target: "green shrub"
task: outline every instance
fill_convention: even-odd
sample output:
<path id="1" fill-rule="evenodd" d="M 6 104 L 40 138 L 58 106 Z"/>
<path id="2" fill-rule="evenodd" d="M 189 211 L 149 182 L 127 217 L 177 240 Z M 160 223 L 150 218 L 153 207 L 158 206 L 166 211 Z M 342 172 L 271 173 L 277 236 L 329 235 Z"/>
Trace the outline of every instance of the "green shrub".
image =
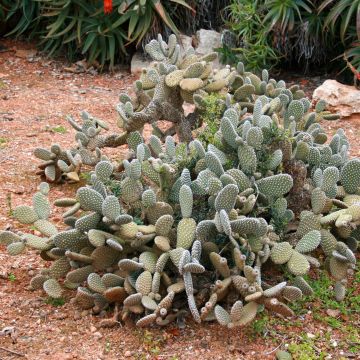
<path id="1" fill-rule="evenodd" d="M 198 130 L 197 138 L 203 142 L 205 146 L 209 143 L 213 143 L 215 141 L 214 137 L 220 125 L 220 119 L 225 109 L 223 101 L 223 96 L 215 93 L 204 97 L 205 109 L 202 113 L 200 117 L 200 122 L 205 126 Z"/>
<path id="2" fill-rule="evenodd" d="M 229 15 L 226 24 L 237 37 L 237 42 L 241 46 L 231 49 L 237 56 L 233 59 L 233 63 L 240 61 L 244 62 L 248 69 L 258 71 L 265 67 L 270 67 L 279 61 L 279 54 L 272 48 L 270 40 L 268 36 L 268 31 L 263 25 L 265 18 L 266 10 L 263 1 L 239 0 L 234 0 L 227 8 Z M 223 60 L 228 64 L 229 55 Z M 226 44 L 224 47 L 226 51 Z"/>
<path id="3" fill-rule="evenodd" d="M 233 0 L 228 7 L 226 25 L 236 36 L 238 45 L 229 48 L 226 43 L 220 51 L 226 61 L 233 60 L 235 63 L 237 55 L 245 63 L 248 68 L 255 70 L 279 64 L 303 66 L 306 71 L 312 67 L 322 66 L 325 71 L 337 66 L 341 67 L 343 63 L 330 61 L 337 57 L 341 58 L 346 48 L 350 48 L 355 41 L 359 40 L 360 32 L 358 17 L 360 16 L 357 12 L 359 1 L 343 0 L 332 1 L 326 0 L 322 2 L 318 0 L 313 1 L 303 0 L 270 0 L 248 1 Z M 349 56 L 354 66 L 358 66 L 356 59 L 357 51 L 351 48 Z"/>

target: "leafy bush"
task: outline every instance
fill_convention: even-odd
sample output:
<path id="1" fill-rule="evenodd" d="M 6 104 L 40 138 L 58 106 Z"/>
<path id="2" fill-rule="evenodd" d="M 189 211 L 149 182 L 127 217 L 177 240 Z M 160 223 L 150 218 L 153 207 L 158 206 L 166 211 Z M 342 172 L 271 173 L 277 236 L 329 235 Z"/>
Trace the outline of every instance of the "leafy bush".
<path id="1" fill-rule="evenodd" d="M 215 135 L 218 130 L 220 123 L 221 116 L 224 111 L 224 97 L 220 95 L 215 93 L 216 94 L 209 94 L 203 98 L 204 104 L 204 110 L 200 116 L 199 123 L 204 125 L 204 127 L 198 130 L 197 138 L 206 144 L 209 143 L 216 143 Z"/>
<path id="2" fill-rule="evenodd" d="M 341 54 L 357 40 L 360 32 L 358 17 L 358 1 L 340 0 L 313 1 L 303 0 L 273 0 L 245 1 L 233 0 L 229 6 L 227 26 L 238 38 L 238 47 L 233 47 L 232 51 L 235 55 L 241 53 L 240 59 L 251 69 L 255 69 L 275 65 L 279 63 L 303 65 L 306 70 L 313 66 L 321 66 L 329 68 L 334 63 L 330 62 Z M 227 57 L 231 58 L 228 50 L 225 45 L 223 51 L 227 53 Z M 327 31 L 330 26 L 331 31 Z"/>
<path id="3" fill-rule="evenodd" d="M 268 31 L 263 25 L 265 18 L 265 5 L 260 1 L 252 1 L 248 0 L 244 1 L 240 0 L 234 0 L 228 7 L 229 18 L 226 24 L 236 35 L 237 39 L 237 43 L 241 46 L 232 49 L 237 56 L 237 61 L 243 61 L 249 70 L 260 70 L 266 66 L 270 66 L 278 61 L 279 57 L 273 49 L 269 42 Z"/>
<path id="4" fill-rule="evenodd" d="M 134 97 L 122 92 L 117 109 L 122 133 L 104 136 L 102 132 L 108 128 L 104 122 L 83 112 L 81 125 L 69 117 L 70 124 L 75 128 L 78 147 L 64 152 L 57 143 L 49 149 L 37 148 L 34 155 L 44 161 L 39 166 L 39 175 L 50 182 L 69 180 L 74 182 L 82 164 L 95 166 L 87 185 L 79 188 L 73 198 L 56 199 L 55 206 L 67 208 L 63 215 L 67 230 L 59 231 L 50 220 L 51 207 L 47 196 L 51 187 L 45 182 L 41 183 L 31 206 L 20 205 L 14 209 L 13 217 L 20 222 L 35 227 L 43 236 L 6 231 L 0 232 L 0 244 L 6 245 L 9 255 L 21 254 L 27 247 L 39 250 L 42 258 L 53 263 L 30 280 L 32 289 L 43 289 L 51 298 L 62 299 L 63 287 L 77 290 L 74 303 L 97 314 L 113 304 L 118 307 L 113 319 L 102 320 L 102 326 L 116 325 L 120 318 L 134 317 L 138 326 L 165 325 L 191 314 L 196 322 L 215 320 L 229 328 L 251 324 L 259 311 L 266 310 L 287 317 L 294 317 L 294 303 L 315 292 L 305 277 L 311 268 L 324 267 L 335 281 L 333 291 L 336 301 L 341 303 L 346 295 L 347 285 L 354 273 L 360 236 L 360 159 L 349 159 L 349 142 L 342 128 L 329 140 L 319 121 L 336 120 L 340 116 L 326 112 L 326 103 L 319 100 L 314 109 L 298 85 L 287 87 L 285 82 L 270 78 L 267 70 L 262 71 L 261 77 L 245 70 L 243 63 L 216 71 L 211 68 L 217 54 L 197 56 L 191 48 L 183 57 L 173 34 L 166 44 L 160 36 L 145 47 L 156 63 L 144 71 L 134 86 Z M 129 153 L 120 165 L 101 155 L 100 147 L 124 145 L 127 141 Z M 193 140 L 192 130 L 201 131 L 201 119 L 209 119 L 211 136 Z M 153 133 L 147 140 L 140 133 L 146 123 L 152 123 Z M 173 126 L 162 132 L 156 123 L 166 119 Z M 194 111 L 185 116 L 183 102 L 194 103 Z M 179 141 L 169 135 L 177 133 Z"/>

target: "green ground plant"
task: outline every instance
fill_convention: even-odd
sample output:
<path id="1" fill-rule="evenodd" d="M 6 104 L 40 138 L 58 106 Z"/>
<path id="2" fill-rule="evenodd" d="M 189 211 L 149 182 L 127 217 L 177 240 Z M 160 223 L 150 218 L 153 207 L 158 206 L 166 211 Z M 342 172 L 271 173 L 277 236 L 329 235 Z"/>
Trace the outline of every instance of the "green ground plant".
<path id="1" fill-rule="evenodd" d="M 9 281 L 11 282 L 15 282 L 17 279 L 15 274 L 11 273 L 9 273 L 8 278 Z"/>

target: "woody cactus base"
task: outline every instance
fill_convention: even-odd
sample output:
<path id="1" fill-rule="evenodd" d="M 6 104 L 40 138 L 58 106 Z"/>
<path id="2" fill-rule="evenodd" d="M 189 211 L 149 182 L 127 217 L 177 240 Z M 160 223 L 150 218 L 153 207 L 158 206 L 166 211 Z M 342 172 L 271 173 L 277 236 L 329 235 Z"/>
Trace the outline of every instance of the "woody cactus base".
<path id="1" fill-rule="evenodd" d="M 263 71 L 261 77 L 245 71 L 240 62 L 236 69 L 227 67 L 214 73 L 211 64 L 216 55 L 212 54 L 200 58 L 190 50 L 182 59 L 174 35 L 167 44 L 160 37 L 145 48 L 157 63 L 142 72 L 140 80 L 135 83 L 135 98 L 121 93 L 118 107 L 119 125 L 125 132 L 108 136 L 100 135 L 106 124 L 84 113 L 82 127 L 69 118 L 76 131 L 77 147 L 66 152 L 58 145 L 53 145 L 51 150 L 37 149 L 35 155 L 45 161 L 40 167 L 46 179 L 56 181 L 66 177 L 75 181 L 81 164 L 95 165 L 88 185 L 78 189 L 74 198 L 57 199 L 54 205 L 65 208 L 63 216 L 67 229 L 60 232 L 49 220 L 51 209 L 47 196 L 50 186 L 42 182 L 33 198 L 33 206 L 18 206 L 13 215 L 19 222 L 32 225 L 42 236 L 6 231 L 0 232 L 0 244 L 5 244 L 10 255 L 21 254 L 27 246 L 36 250 L 49 265 L 31 280 L 31 289 L 42 289 L 52 298 L 62 297 L 64 287 L 76 291 L 73 302 L 82 309 L 91 309 L 95 314 L 115 304 L 115 320 L 133 317 L 138 326 L 166 325 L 189 314 L 197 322 L 215 320 L 229 328 L 246 325 L 253 321 L 260 308 L 287 318 L 297 315 L 286 305 L 314 292 L 303 276 L 313 269 L 324 267 L 334 280 L 334 298 L 343 302 L 349 277 L 354 272 L 360 235 L 360 159 L 349 159 L 349 142 L 341 129 L 329 140 L 320 124 L 319 120 L 336 120 L 338 116 L 325 111 L 326 104 L 320 100 L 312 112 L 310 102 L 298 85 L 287 88 L 285 82 L 270 79 L 267 70 Z M 222 113 L 213 137 L 204 140 L 192 139 L 192 129 L 201 134 L 201 115 L 206 109 L 206 97 L 211 93 L 217 93 Z M 100 154 L 100 147 L 121 145 L 127 141 L 130 155 L 118 166 Z M 160 132 L 156 122 L 164 119 L 173 123 L 172 133 L 177 132 L 181 141 L 177 143 L 171 135 Z M 153 124 L 154 132 L 148 140 L 142 137 L 141 130 L 145 123 Z M 195 111 L 185 117 L 182 107 L 184 102 L 195 103 Z M 110 320 L 103 320 L 104 327 L 115 323 Z"/>

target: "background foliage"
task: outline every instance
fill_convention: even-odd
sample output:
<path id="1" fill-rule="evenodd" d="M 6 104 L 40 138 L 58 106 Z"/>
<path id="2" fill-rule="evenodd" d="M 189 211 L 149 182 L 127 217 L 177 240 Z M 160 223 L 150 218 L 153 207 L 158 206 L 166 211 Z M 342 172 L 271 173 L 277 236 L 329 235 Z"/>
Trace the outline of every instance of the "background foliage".
<path id="1" fill-rule="evenodd" d="M 179 21 L 176 9 L 183 7 L 190 17 L 195 11 L 183 0 L 113 0 L 114 11 L 110 14 L 104 14 L 102 0 L 96 0 L 1 0 L 0 11 L 0 20 L 7 25 L 7 35 L 14 36 L 26 35 L 31 38 L 35 37 L 38 41 L 41 48 L 50 55 L 62 53 L 72 60 L 81 55 L 86 56 L 89 62 L 98 61 L 102 67 L 107 63 L 112 67 L 116 61 L 127 61 L 128 49 L 145 42 L 159 32 L 167 34 L 180 32 L 175 23 Z"/>
<path id="2" fill-rule="evenodd" d="M 192 36 L 199 28 L 222 30 L 226 29 L 223 38 L 223 46 L 218 50 L 224 62 L 236 63 L 240 58 L 249 69 L 256 70 L 277 65 L 289 67 L 300 67 L 305 71 L 321 68 L 322 72 L 330 71 L 334 68 L 344 69 L 343 54 L 358 69 L 360 65 L 360 0 L 224 0 L 113 0 L 114 11 L 110 14 L 104 14 L 102 0 L 0 0 L 0 32 L 12 36 L 24 36 L 37 39 L 40 48 L 50 55 L 64 54 L 71 60 L 85 56 L 90 62 L 97 61 L 102 66 L 109 64 L 112 68 L 115 62 L 126 62 L 136 47 L 140 47 L 160 32 L 166 39 L 170 33 L 179 31 Z"/>
<path id="3" fill-rule="evenodd" d="M 264 60 L 267 66 L 272 66 L 278 64 L 289 66 L 299 66 L 307 70 L 321 67 L 322 73 L 336 66 L 344 66 L 342 59 L 344 51 L 355 67 L 359 67 L 360 11 L 360 0 L 352 0 L 260 0 L 256 1 L 246 0 L 233 0 L 227 9 L 225 22 L 228 27 L 235 35 L 237 39 L 237 46 L 233 47 L 233 52 L 252 69 L 259 69 L 264 67 Z M 341 61 L 333 62 L 338 56 Z"/>

